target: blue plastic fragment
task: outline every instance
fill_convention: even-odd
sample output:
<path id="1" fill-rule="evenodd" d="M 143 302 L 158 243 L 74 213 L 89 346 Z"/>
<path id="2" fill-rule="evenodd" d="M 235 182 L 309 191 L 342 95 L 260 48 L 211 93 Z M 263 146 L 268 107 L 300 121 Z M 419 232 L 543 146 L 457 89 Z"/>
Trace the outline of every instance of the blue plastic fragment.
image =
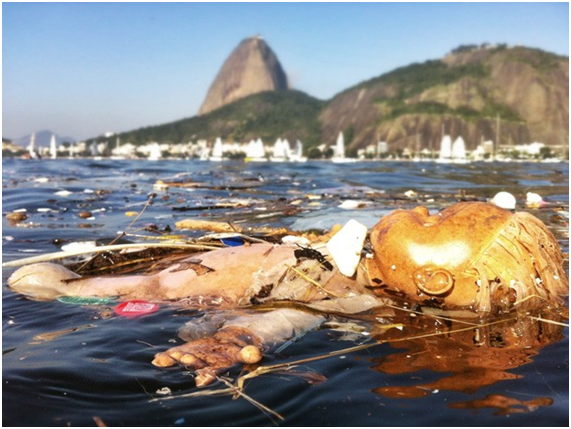
<path id="1" fill-rule="evenodd" d="M 232 247 L 244 245 L 245 241 L 242 237 L 230 237 L 226 238 L 221 238 L 222 243 L 226 245 L 227 246 Z"/>

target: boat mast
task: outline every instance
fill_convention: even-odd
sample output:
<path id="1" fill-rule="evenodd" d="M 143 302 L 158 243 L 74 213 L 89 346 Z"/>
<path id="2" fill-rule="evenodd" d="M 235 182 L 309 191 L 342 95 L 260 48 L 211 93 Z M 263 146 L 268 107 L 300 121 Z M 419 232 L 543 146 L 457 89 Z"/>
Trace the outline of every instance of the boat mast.
<path id="1" fill-rule="evenodd" d="M 499 138 L 500 140 L 500 116 L 501 115 L 497 114 L 496 121 L 496 141 L 495 145 L 492 146 L 492 160 L 494 160 L 496 155 L 496 151 L 499 151 L 500 143 Z"/>

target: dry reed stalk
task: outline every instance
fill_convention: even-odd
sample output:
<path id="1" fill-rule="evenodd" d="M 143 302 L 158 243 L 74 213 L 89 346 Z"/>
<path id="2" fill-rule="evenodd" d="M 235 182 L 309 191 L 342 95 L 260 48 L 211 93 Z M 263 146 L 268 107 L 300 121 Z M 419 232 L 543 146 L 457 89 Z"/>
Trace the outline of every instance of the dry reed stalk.
<path id="1" fill-rule="evenodd" d="M 173 248 L 199 250 L 217 250 L 219 247 L 207 245 L 195 244 L 158 243 L 130 243 L 124 244 L 103 246 L 99 246 L 93 249 L 76 251 L 63 251 L 16 260 L 3 263 L 1 267 L 9 268 L 18 267 L 29 264 L 41 262 L 45 262 L 69 257 L 102 252 L 129 249 L 157 248 L 161 247 L 168 248 Z"/>
<path id="2" fill-rule="evenodd" d="M 294 267 L 295 266 L 288 266 L 288 268 L 313 285 L 320 291 L 329 296 L 331 296 L 336 298 L 340 298 L 343 297 L 339 295 L 324 288 L 321 284 Z"/>

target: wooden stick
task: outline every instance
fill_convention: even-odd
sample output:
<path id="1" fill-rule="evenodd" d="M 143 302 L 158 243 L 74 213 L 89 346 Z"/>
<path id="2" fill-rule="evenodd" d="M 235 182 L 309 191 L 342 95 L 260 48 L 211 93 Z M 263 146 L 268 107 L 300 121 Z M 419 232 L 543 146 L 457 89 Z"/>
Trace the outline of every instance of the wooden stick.
<path id="1" fill-rule="evenodd" d="M 270 235 L 289 234 L 297 234 L 287 230 L 286 228 L 258 227 L 243 227 L 226 222 L 212 221 L 188 218 L 175 223 L 176 229 L 204 230 L 214 232 L 232 232 L 248 234 L 266 234 Z"/>

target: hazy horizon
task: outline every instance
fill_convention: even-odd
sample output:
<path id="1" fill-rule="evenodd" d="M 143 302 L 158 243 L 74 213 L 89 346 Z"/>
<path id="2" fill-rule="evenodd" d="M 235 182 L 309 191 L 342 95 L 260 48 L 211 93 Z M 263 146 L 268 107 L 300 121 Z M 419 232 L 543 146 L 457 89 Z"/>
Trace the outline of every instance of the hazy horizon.
<path id="1" fill-rule="evenodd" d="M 569 56 L 569 3 L 206 3 L 3 3 L 3 137 L 15 139 L 45 128 L 80 140 L 109 132 L 122 132 L 150 125 L 161 124 L 196 115 L 209 87 L 224 61 L 241 40 L 260 33 L 278 57 L 293 87 L 319 99 L 327 99 L 360 82 L 412 63 L 441 58 L 459 45 L 488 43 L 526 46 Z"/>

